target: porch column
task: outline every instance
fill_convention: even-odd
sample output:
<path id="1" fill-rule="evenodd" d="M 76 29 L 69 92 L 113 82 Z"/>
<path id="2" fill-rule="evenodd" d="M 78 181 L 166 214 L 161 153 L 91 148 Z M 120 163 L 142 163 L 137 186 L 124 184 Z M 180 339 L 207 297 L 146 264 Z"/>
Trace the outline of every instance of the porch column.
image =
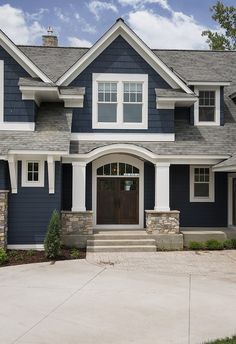
<path id="1" fill-rule="evenodd" d="M 72 192 L 72 211 L 77 212 L 81 212 L 86 211 L 86 202 L 85 204 L 86 198 L 86 163 L 82 162 L 74 162 L 72 163 L 73 169 Z"/>
<path id="2" fill-rule="evenodd" d="M 169 196 L 169 173 L 170 163 L 161 163 L 161 162 L 155 164 L 155 205 L 154 210 L 157 211 L 170 211 Z"/>

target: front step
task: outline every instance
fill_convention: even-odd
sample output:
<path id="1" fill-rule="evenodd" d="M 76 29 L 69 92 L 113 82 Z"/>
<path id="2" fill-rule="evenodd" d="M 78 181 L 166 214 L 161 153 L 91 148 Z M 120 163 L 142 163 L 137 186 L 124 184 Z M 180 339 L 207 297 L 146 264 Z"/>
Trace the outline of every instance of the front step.
<path id="1" fill-rule="evenodd" d="M 113 232 L 99 231 L 98 233 L 93 235 L 93 237 L 87 240 L 87 252 L 156 252 L 156 242 L 153 238 L 152 240 L 145 231 L 117 231 Z"/>
<path id="2" fill-rule="evenodd" d="M 184 243 L 184 247 L 189 247 L 189 245 L 191 241 L 200 242 L 205 242 L 209 240 L 217 240 L 222 242 L 223 241 L 227 239 L 227 235 L 222 231 L 211 231 L 191 230 L 184 230 L 182 231 Z"/>

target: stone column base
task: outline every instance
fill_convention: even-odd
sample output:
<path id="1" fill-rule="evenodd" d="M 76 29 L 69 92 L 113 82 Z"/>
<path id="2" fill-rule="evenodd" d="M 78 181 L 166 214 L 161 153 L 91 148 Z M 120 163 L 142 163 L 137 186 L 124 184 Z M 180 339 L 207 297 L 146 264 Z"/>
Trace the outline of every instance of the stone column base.
<path id="1" fill-rule="evenodd" d="M 6 190 L 0 190 L 0 248 L 2 248 L 6 249 L 7 247 L 7 240 L 8 222 L 8 191 Z"/>
<path id="2" fill-rule="evenodd" d="M 71 212 L 73 211 L 62 211 L 61 213 L 62 235 L 73 234 L 84 235 L 88 235 L 93 234 L 93 212 L 91 211 Z"/>
<path id="3" fill-rule="evenodd" d="M 179 233 L 179 214 L 180 212 L 176 210 L 166 211 L 145 210 L 146 216 L 146 229 L 147 233 L 154 234 L 174 234 Z"/>

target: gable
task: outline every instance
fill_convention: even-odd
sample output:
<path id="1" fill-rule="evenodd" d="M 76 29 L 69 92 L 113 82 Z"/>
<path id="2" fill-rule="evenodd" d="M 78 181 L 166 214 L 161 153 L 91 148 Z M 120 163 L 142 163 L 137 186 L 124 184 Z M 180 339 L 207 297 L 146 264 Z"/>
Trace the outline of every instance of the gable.
<path id="1" fill-rule="evenodd" d="M 172 88 L 179 88 L 183 89 L 187 93 L 193 93 L 179 77 L 160 60 L 148 46 L 126 25 L 122 19 L 118 19 L 116 23 L 94 44 L 90 50 L 86 53 L 63 75 L 58 79 L 57 84 L 66 86 L 70 83 L 98 56 L 120 35 L 121 36 L 142 56 L 144 60 L 148 62 L 153 69 L 157 71 L 166 81 Z"/>

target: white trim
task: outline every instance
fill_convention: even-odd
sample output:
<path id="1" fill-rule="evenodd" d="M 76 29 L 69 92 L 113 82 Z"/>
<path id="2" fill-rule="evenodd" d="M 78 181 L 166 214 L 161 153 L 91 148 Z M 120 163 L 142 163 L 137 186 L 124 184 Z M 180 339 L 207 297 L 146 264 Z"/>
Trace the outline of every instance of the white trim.
<path id="1" fill-rule="evenodd" d="M 92 128 L 95 129 L 148 129 L 148 74 L 130 74 L 108 73 L 93 73 L 92 78 Z M 123 82 L 142 82 L 143 86 L 143 90 L 142 109 L 142 123 L 128 123 L 123 121 Z M 107 82 L 105 81 L 113 82 L 117 83 L 117 122 L 98 122 L 98 82 Z"/>
<path id="2" fill-rule="evenodd" d="M 42 244 L 17 244 L 13 245 L 15 244 L 9 244 L 11 245 L 7 245 L 7 249 L 18 250 L 33 250 L 31 249 L 42 251 L 40 250 L 44 250 L 44 245 Z"/>
<path id="3" fill-rule="evenodd" d="M 21 186 L 24 187 L 44 187 L 44 181 L 45 177 L 44 174 L 45 165 L 45 161 L 41 156 L 40 160 L 39 157 L 31 156 L 27 156 L 27 158 L 22 159 L 22 163 L 21 180 Z M 27 174 L 28 176 L 27 163 L 30 162 L 35 162 L 39 163 L 39 180 L 37 181 L 28 181 Z"/>
<path id="4" fill-rule="evenodd" d="M 170 211 L 169 188 L 170 190 L 170 163 L 166 163 L 160 162 L 155 164 L 155 203 L 154 210 L 157 211 Z"/>
<path id="5" fill-rule="evenodd" d="M 48 176 L 48 182 L 49 194 L 54 194 L 55 192 L 55 164 L 54 157 L 52 156 L 48 156 L 47 158 Z"/>
<path id="6" fill-rule="evenodd" d="M 199 121 L 199 98 L 194 104 L 194 125 L 197 126 L 219 126 L 220 124 L 220 86 L 196 86 L 198 87 L 194 87 L 194 91 L 198 97 L 199 95 L 199 91 L 215 91 L 215 121 L 210 122 L 204 121 Z"/>
<path id="7" fill-rule="evenodd" d="M 0 29 L 0 42 L 2 46 L 19 64 L 33 77 L 38 77 L 45 82 L 52 82 L 32 61 L 23 53 L 22 52 Z"/>
<path id="8" fill-rule="evenodd" d="M 213 171 L 216 172 L 236 172 L 236 165 L 226 166 L 221 166 L 217 167 L 217 165 L 215 166 L 213 166 Z"/>
<path id="9" fill-rule="evenodd" d="M 35 123 L 33 122 L 1 122 L 1 118 L 0 121 L 0 130 L 7 131 L 34 131 L 35 129 Z"/>
<path id="10" fill-rule="evenodd" d="M 190 202 L 215 202 L 215 176 L 211 166 L 201 165 L 190 165 L 189 176 L 189 182 L 190 198 Z M 196 168 L 209 168 L 209 197 L 195 197 L 194 194 L 194 169 Z"/>
<path id="11" fill-rule="evenodd" d="M 77 211 L 81 212 L 86 211 L 86 163 L 77 161 L 72 163 L 72 169 L 73 167 L 72 176 L 72 211 L 76 212 Z"/>
<path id="12" fill-rule="evenodd" d="M 228 176 L 228 226 L 233 226 L 233 179 L 236 178 L 236 173 L 229 173 Z"/>
<path id="13" fill-rule="evenodd" d="M 122 20 L 118 20 L 83 56 L 58 79 L 57 84 L 62 86 L 62 84 L 67 85 L 81 73 L 96 57 L 120 35 L 143 57 L 145 61 L 149 64 L 169 83 L 171 87 L 176 88 L 180 87 L 181 88 L 188 93 L 193 93 L 179 77 L 175 73 L 171 71 L 169 67 L 159 58 Z"/>
<path id="14" fill-rule="evenodd" d="M 110 141 L 127 142 L 131 141 L 154 142 L 164 142 L 175 141 L 175 134 L 155 133 L 72 133 L 71 136 L 71 140 L 88 141 Z"/>
<path id="15" fill-rule="evenodd" d="M 4 61 L 2 60 L 0 60 L 0 123 L 4 121 Z"/>
<path id="16" fill-rule="evenodd" d="M 140 160 L 131 156 L 126 155 L 122 154 L 110 154 L 112 155 L 107 155 L 100 158 L 92 162 L 92 208 L 94 216 L 93 217 L 94 224 L 94 228 L 111 229 L 119 229 L 123 228 L 132 229 L 139 229 L 144 227 L 144 163 Z M 117 162 L 126 163 L 134 166 L 139 169 L 139 176 L 134 178 L 139 178 L 139 225 L 124 225 L 126 224 L 118 225 L 97 225 L 97 179 L 96 170 L 100 167 L 108 163 L 112 163 L 113 162 Z"/>
<path id="17" fill-rule="evenodd" d="M 188 84 L 186 85 L 194 85 L 205 86 L 203 85 L 210 86 L 228 86 L 232 83 L 231 82 L 227 82 L 217 81 L 213 82 L 209 81 L 210 82 L 206 81 L 207 82 L 201 81 L 191 81 L 186 83 Z"/>
<path id="18" fill-rule="evenodd" d="M 179 104 L 180 107 L 182 102 L 183 105 L 183 103 L 189 106 L 196 102 L 198 99 L 195 97 L 187 97 L 189 98 L 181 97 L 172 98 L 170 97 L 160 97 L 156 96 L 156 108 L 159 109 L 175 109 L 175 105 L 176 106 Z"/>
<path id="19" fill-rule="evenodd" d="M 18 182 L 18 163 L 14 155 L 9 155 L 8 157 L 9 173 L 10 175 L 11 191 L 12 194 L 17 194 Z"/>
<path id="20" fill-rule="evenodd" d="M 62 155 L 66 155 L 69 153 L 66 151 L 51 151 L 29 150 L 9 150 L 8 152 L 9 154 L 26 155 L 53 155 L 55 160 L 60 160 L 60 156 Z"/>

